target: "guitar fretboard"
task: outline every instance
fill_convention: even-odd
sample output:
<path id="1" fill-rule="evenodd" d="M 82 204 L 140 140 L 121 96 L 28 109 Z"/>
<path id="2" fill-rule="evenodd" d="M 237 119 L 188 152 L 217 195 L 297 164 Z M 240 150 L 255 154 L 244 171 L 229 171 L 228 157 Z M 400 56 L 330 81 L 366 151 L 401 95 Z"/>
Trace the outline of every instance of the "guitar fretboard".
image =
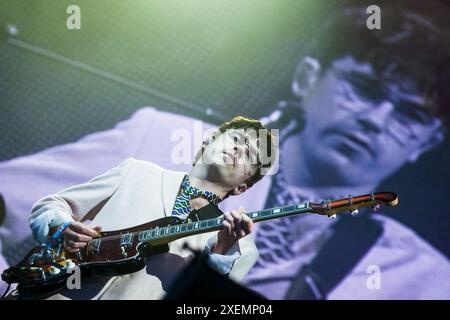
<path id="1" fill-rule="evenodd" d="M 185 236 L 215 231 L 222 228 L 223 217 L 216 218 L 184 223 L 171 226 L 163 227 L 142 231 L 136 233 L 138 237 L 139 241 L 145 242 L 165 239 L 174 237 L 179 238 Z M 246 213 L 254 222 L 258 222 L 293 215 L 312 212 L 308 202 L 300 204 L 283 206 L 247 213 Z"/>

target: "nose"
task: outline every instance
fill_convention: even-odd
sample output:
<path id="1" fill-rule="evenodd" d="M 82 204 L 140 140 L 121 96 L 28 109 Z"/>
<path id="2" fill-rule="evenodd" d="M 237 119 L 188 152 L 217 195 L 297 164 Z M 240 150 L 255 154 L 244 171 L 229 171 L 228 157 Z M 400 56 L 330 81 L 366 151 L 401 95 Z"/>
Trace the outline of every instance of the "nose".
<path id="1" fill-rule="evenodd" d="M 377 133 L 381 132 L 388 120 L 394 108 L 393 102 L 388 101 L 383 101 L 377 105 L 373 106 L 370 110 L 362 112 L 358 117 L 358 121 L 362 124 L 363 128 L 369 130 L 373 131 Z"/>

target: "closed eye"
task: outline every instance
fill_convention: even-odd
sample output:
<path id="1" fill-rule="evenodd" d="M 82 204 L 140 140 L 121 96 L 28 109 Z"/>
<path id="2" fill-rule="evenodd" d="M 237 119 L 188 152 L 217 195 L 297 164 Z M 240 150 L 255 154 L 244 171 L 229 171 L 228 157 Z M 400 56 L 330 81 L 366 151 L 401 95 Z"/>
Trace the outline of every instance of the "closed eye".
<path id="1" fill-rule="evenodd" d="M 424 125 L 429 123 L 430 119 L 429 115 L 423 110 L 422 109 L 424 108 L 419 106 L 414 103 L 404 101 L 397 104 L 398 109 L 400 114 L 404 115 L 406 117 L 411 120 L 419 123 Z"/>
<path id="2" fill-rule="evenodd" d="M 352 88 L 359 98 L 360 98 L 376 102 L 380 100 L 383 95 L 383 90 L 381 89 L 383 86 L 374 79 L 371 78 L 357 72 L 351 72 L 350 74 L 345 76 L 346 81 L 350 84 Z"/>

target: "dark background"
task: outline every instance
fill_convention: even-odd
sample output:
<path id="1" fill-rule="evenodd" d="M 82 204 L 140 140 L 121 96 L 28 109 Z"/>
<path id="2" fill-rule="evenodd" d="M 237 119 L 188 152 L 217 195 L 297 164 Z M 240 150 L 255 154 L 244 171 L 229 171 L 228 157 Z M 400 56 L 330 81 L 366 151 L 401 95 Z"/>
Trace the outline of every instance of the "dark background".
<path id="1" fill-rule="evenodd" d="M 40 151 L 45 148 L 73 141 L 89 133 L 110 128 L 143 106 L 150 105 L 158 108 L 188 115 L 215 123 L 239 114 L 255 117 L 266 115 L 280 99 L 290 99 L 290 86 L 293 68 L 307 50 L 307 44 L 327 18 L 351 1 L 283 0 L 260 1 L 205 0 L 187 1 L 183 0 L 157 1 L 131 0 L 0 0 L 0 161 Z M 409 226 L 450 257 L 449 235 L 450 219 L 447 204 L 450 197 L 449 184 L 450 140 L 423 157 L 418 163 L 404 167 L 399 173 L 387 181 L 377 191 L 394 190 L 402 197 L 398 209 L 388 211 L 391 216 Z M 81 30 L 66 29 L 67 5 L 76 4 L 81 7 Z M 16 35 L 6 32 L 12 25 L 19 31 Z M 214 113 L 208 115 L 208 108 Z"/>

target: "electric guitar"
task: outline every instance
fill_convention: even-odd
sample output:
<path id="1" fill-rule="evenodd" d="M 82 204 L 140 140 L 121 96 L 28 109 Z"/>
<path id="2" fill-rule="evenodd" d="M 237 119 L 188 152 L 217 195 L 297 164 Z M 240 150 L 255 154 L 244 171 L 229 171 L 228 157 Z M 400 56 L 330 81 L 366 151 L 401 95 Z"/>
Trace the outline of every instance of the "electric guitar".
<path id="1" fill-rule="evenodd" d="M 57 246 L 40 245 L 34 248 L 16 265 L 11 267 L 3 272 L 2 278 L 7 284 L 18 283 L 18 293 L 36 295 L 43 295 L 57 292 L 66 286 L 66 280 L 71 276 L 73 268 L 78 267 L 82 277 L 97 275 L 111 276 L 132 273 L 144 268 L 146 264 L 145 257 L 168 251 L 168 243 L 181 238 L 222 229 L 223 217 L 194 221 L 190 219 L 184 221 L 176 217 L 167 217 L 127 229 L 112 231 L 101 232 L 99 236 L 93 239 L 82 249 L 76 253 L 66 252 L 61 244 Z M 320 203 L 307 202 L 299 204 L 283 206 L 246 213 L 254 222 L 258 222 L 295 215 L 312 213 L 327 216 L 333 219 L 337 214 L 348 211 L 354 215 L 358 213 L 358 209 L 371 206 L 376 212 L 382 205 L 392 207 L 398 205 L 398 196 L 391 192 L 381 192 L 368 194 L 331 201 L 324 201 Z"/>

